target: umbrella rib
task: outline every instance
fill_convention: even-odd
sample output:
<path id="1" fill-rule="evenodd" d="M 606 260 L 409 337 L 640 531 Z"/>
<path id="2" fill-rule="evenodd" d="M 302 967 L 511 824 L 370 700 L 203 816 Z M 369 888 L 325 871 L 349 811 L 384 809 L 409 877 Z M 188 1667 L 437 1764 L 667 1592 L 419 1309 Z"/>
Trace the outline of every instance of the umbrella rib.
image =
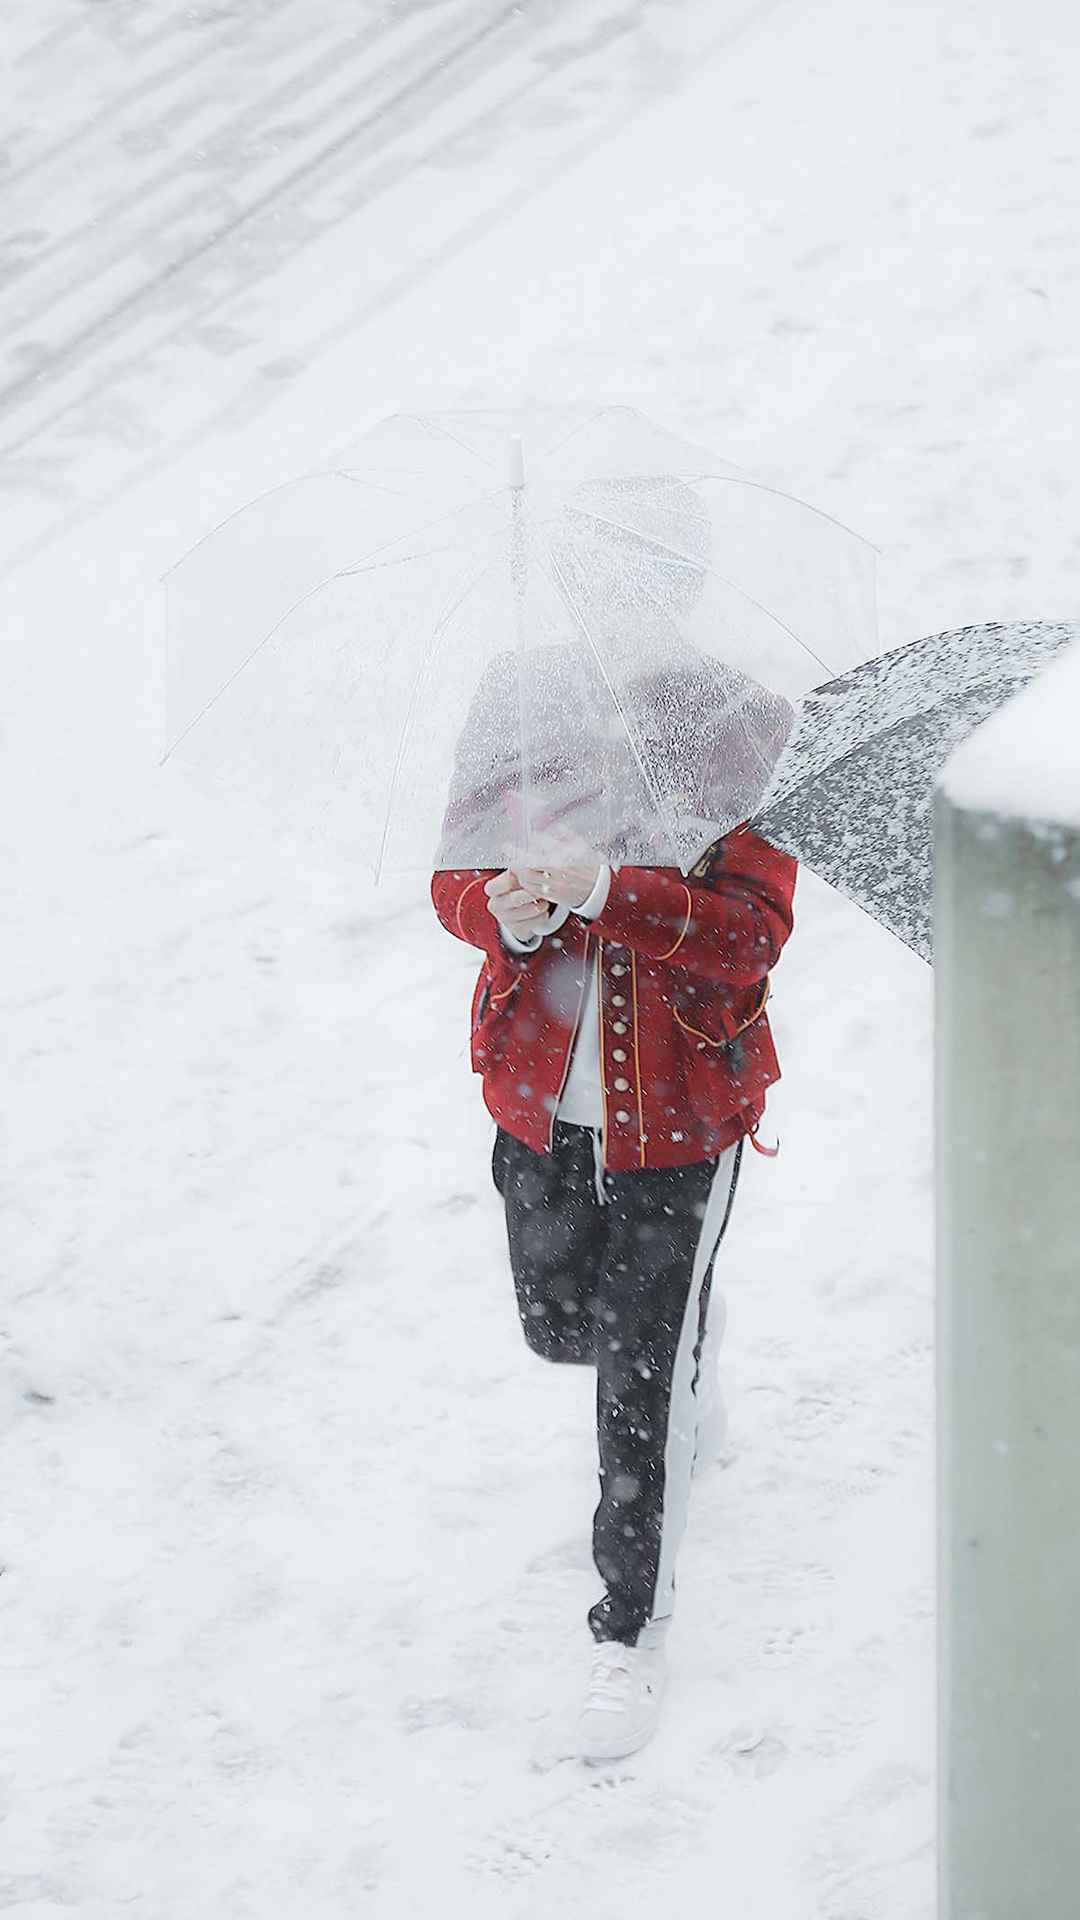
<path id="1" fill-rule="evenodd" d="M 676 472 L 670 476 L 688 485 L 695 485 L 706 481 L 749 488 L 785 501 L 823 520 L 880 556 L 882 549 L 866 537 L 822 508 L 783 489 L 755 479 L 738 471 L 725 473 L 702 470 L 695 470 L 688 473 Z M 575 506 L 575 511 L 589 511 Z M 614 480 L 622 476 L 608 476 Z"/>
<path id="2" fill-rule="evenodd" d="M 620 719 L 637 766 L 668 831 L 674 839 L 675 823 L 670 809 L 663 800 L 658 787 L 642 757 L 629 720 L 601 654 L 599 646 L 594 638 L 582 613 L 575 603 L 564 575 L 551 549 L 547 545 L 547 558 L 554 576 L 557 588 L 579 627 L 595 660 Z"/>
<path id="3" fill-rule="evenodd" d="M 375 883 L 381 878 L 394 801 L 409 738 L 419 701 L 422 686 L 431 669 L 445 628 L 491 565 L 487 560 L 471 577 L 436 622 L 429 645 L 417 670 L 407 710 L 403 720 L 389 785 L 375 868 Z"/>
<path id="4" fill-rule="evenodd" d="M 162 756 L 162 765 L 220 700 L 262 650 L 266 647 L 289 618 L 301 607 L 335 579 L 345 577 L 340 574 L 333 574 L 303 594 L 280 617 L 251 650 L 198 712 L 192 718 Z"/>
<path id="5" fill-rule="evenodd" d="M 643 545 L 666 554 L 703 573 L 712 574 L 778 626 L 812 659 L 828 674 L 829 667 L 788 623 L 734 581 L 714 567 L 678 550 L 667 543 L 592 510 L 574 505 L 572 511 L 601 525 L 626 534 Z"/>
<path id="6" fill-rule="evenodd" d="M 766 772 L 766 786 L 769 767 L 761 752 L 760 744 L 756 735 L 752 733 L 746 723 L 747 694 L 743 691 L 734 705 L 725 709 L 725 719 L 729 713 L 735 715 L 742 730 L 745 742 L 751 749 L 760 765 Z M 658 597 L 646 587 L 645 592 L 652 603 L 661 613 L 665 611 Z M 699 773 L 699 796 L 704 806 L 705 771 L 703 766 Z M 740 673 L 740 679 L 745 678 L 748 684 L 759 687 L 761 683 L 750 679 Z"/>
<path id="7" fill-rule="evenodd" d="M 447 551 L 447 548 L 428 548 L 418 550 L 412 547 L 406 552 L 388 561 L 379 561 L 379 557 L 406 542 L 413 542 L 423 533 L 431 533 L 436 528 L 447 525 L 466 513 L 474 512 L 480 507 L 497 499 L 505 489 L 496 487 L 445 514 L 439 515 L 404 534 L 400 534 L 372 550 L 359 560 L 340 570 L 342 576 L 352 575 L 368 570 L 374 561 L 384 565 L 412 561 L 429 557 L 436 552 Z M 497 537 L 489 533 L 484 539 Z"/>
<path id="8" fill-rule="evenodd" d="M 245 513 L 277 495 L 302 486 L 308 481 L 323 478 L 341 478 L 355 485 L 365 486 L 376 492 L 386 493 L 395 498 L 406 497 L 398 490 L 383 486 L 360 475 L 341 468 L 316 468 L 307 473 L 265 489 L 235 509 L 201 535 L 159 578 L 159 584 L 163 584 L 203 546 Z"/>
<path id="9" fill-rule="evenodd" d="M 717 474 L 688 475 L 687 480 L 710 480 L 718 483 L 748 487 L 787 501 L 825 521 L 880 556 L 882 549 L 863 535 L 823 509 L 785 490 L 740 474 Z"/>
<path id="10" fill-rule="evenodd" d="M 543 449 L 542 458 L 546 460 L 553 458 L 562 451 L 574 438 L 588 427 L 594 425 L 608 413 L 619 410 L 613 403 L 588 412 L 585 417 L 569 430 L 560 441 Z"/>
<path id="11" fill-rule="evenodd" d="M 162 756 L 162 765 L 218 702 L 252 662 L 273 639 L 280 629 L 303 605 L 336 581 L 348 579 L 366 571 L 374 571 L 375 555 L 400 542 L 392 540 L 381 549 L 375 549 L 369 558 L 353 567 L 341 569 L 327 576 L 303 594 L 285 610 L 205 704 L 192 718 Z M 432 549 L 418 553 L 412 552 L 378 562 L 379 566 L 402 565 L 451 549 Z M 502 489 L 498 489 L 486 498 L 494 498 Z M 488 539 L 499 537 L 493 534 L 484 537 Z M 169 579 L 167 574 L 161 584 Z"/>
<path id="12" fill-rule="evenodd" d="M 495 463 L 486 456 L 476 451 L 431 415 L 416 415 L 415 418 L 428 430 L 440 433 L 467 453 L 472 457 L 495 470 Z"/>
<path id="13" fill-rule="evenodd" d="M 447 525 L 464 514 L 471 512 L 497 498 L 503 489 L 495 488 L 489 493 L 481 495 L 444 514 L 437 515 L 404 533 L 396 535 L 340 570 L 342 575 L 356 574 L 365 570 L 381 556 L 416 540 L 423 534 L 430 534 L 437 528 Z M 420 549 L 410 546 L 409 550 L 397 556 L 403 561 L 422 559 L 447 548 Z M 393 560 L 380 564 L 394 564 Z"/>
<path id="14" fill-rule="evenodd" d="M 236 509 L 202 535 L 160 578 L 159 584 L 164 584 L 204 545 L 250 509 L 281 493 L 304 486 L 307 481 L 323 478 L 338 478 L 352 485 L 366 487 L 394 498 L 408 499 L 408 492 L 384 486 L 370 479 L 359 469 L 331 467 L 316 469 L 263 491 Z M 497 498 L 504 489 L 497 487 L 455 508 L 449 513 L 422 522 L 407 535 L 397 535 L 349 567 L 341 569 L 341 573 L 359 571 L 367 561 L 407 538 L 412 538 L 426 529 L 437 526 Z M 423 478 L 423 472 L 417 469 L 412 477 Z M 320 585 L 339 575 L 328 575 Z"/>
<path id="15" fill-rule="evenodd" d="M 317 477 L 325 475 L 343 479 L 353 484 L 369 486 L 374 491 L 384 493 L 395 499 L 405 499 L 409 497 L 408 491 L 400 486 L 390 486 L 384 481 L 373 480 L 363 469 L 351 469 L 345 466 L 331 466 L 311 470 L 304 478 Z M 384 472 L 394 473 L 395 477 L 414 478 L 425 478 L 423 470 L 383 469 Z"/>

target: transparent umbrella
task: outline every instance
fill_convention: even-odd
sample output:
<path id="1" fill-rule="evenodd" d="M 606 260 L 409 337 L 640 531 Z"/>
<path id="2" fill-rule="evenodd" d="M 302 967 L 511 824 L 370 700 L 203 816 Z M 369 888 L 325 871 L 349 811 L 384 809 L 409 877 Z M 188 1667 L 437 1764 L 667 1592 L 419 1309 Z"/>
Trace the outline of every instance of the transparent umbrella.
<path id="1" fill-rule="evenodd" d="M 689 867 L 708 841 L 750 815 L 790 730 L 797 698 L 821 680 L 874 654 L 874 550 L 831 518 L 658 428 L 629 408 L 514 414 L 393 416 L 350 450 L 333 472 L 309 475 L 251 505 L 198 545 L 166 578 L 168 637 L 167 752 L 258 793 L 287 824 L 323 833 L 377 873 L 444 865 L 501 866 L 572 834 L 609 858 Z"/>

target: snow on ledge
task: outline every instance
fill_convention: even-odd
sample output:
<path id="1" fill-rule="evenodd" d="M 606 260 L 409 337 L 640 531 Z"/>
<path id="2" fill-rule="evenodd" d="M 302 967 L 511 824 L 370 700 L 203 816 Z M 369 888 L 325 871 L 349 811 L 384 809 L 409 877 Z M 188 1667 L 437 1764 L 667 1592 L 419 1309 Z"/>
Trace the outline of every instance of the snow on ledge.
<path id="1" fill-rule="evenodd" d="M 938 784 L 950 803 L 963 810 L 1062 825 L 1080 831 L 1080 643 L 1036 677 L 1034 681 L 987 720 L 955 750 L 941 774 Z"/>

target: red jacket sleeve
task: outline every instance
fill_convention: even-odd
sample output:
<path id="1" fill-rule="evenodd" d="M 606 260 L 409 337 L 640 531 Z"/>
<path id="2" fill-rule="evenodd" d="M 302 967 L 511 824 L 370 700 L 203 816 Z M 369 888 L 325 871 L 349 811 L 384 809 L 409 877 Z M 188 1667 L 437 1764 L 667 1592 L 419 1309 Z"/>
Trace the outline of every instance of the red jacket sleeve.
<path id="1" fill-rule="evenodd" d="M 485 882 L 494 876 L 496 869 L 474 870 L 460 871 L 439 870 L 432 876 L 431 893 L 436 912 L 444 927 L 456 937 L 485 952 L 494 959 L 509 957 L 499 937 L 498 924 L 488 908 Z"/>
<path id="2" fill-rule="evenodd" d="M 734 830 L 684 881 L 677 869 L 625 867 L 613 874 L 607 904 L 592 924 L 596 932 L 649 958 L 736 986 L 749 986 L 765 978 L 774 965 L 793 925 L 793 898 L 797 863 L 745 827 Z"/>

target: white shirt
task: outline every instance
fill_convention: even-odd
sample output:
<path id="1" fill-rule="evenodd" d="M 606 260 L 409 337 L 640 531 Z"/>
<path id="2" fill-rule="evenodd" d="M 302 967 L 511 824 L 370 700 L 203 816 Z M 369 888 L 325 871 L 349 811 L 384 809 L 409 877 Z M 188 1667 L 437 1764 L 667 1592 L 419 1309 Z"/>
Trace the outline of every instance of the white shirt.
<path id="1" fill-rule="evenodd" d="M 576 1033 L 573 1040 L 570 1065 L 557 1110 L 557 1118 L 570 1124 L 599 1128 L 603 1122 L 603 1100 L 600 1073 L 600 1033 L 595 964 L 590 960 Z M 500 936 L 511 951 L 521 953 L 536 951 L 544 939 L 554 934 L 569 916 L 570 908 L 556 907 L 543 930 L 523 941 L 500 926 Z M 585 919 L 597 919 L 606 904 L 611 882 L 611 867 L 603 865 L 588 899 L 575 911 Z"/>

